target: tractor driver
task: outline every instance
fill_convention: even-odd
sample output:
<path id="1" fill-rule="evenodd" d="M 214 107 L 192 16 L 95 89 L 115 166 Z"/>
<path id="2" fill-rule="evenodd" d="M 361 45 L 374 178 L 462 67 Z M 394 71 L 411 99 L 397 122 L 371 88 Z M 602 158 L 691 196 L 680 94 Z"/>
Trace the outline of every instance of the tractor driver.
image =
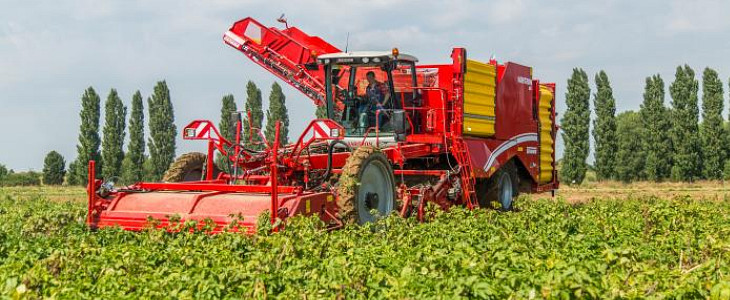
<path id="1" fill-rule="evenodd" d="M 378 123 L 381 127 L 383 123 L 383 117 L 384 111 L 382 111 L 386 106 L 390 98 L 390 94 L 386 85 L 383 83 L 376 80 L 374 71 L 370 71 L 366 73 L 366 78 L 368 82 L 368 85 L 366 89 L 366 104 L 362 105 L 361 108 L 360 113 L 371 111 L 379 115 Z"/>

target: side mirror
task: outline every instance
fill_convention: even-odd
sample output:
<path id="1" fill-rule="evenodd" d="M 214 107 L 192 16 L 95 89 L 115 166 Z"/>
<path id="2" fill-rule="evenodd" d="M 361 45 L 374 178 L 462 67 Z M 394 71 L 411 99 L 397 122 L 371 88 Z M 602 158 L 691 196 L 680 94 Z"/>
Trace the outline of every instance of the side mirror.
<path id="1" fill-rule="evenodd" d="M 331 73 L 332 75 L 332 84 L 337 85 L 338 85 L 341 78 L 342 74 L 340 74 L 340 69 L 332 69 Z"/>
<path id="2" fill-rule="evenodd" d="M 400 141 L 404 140 L 407 133 L 410 128 L 407 118 L 406 112 L 403 110 L 394 110 L 392 114 L 391 124 L 396 135 L 396 139 Z"/>

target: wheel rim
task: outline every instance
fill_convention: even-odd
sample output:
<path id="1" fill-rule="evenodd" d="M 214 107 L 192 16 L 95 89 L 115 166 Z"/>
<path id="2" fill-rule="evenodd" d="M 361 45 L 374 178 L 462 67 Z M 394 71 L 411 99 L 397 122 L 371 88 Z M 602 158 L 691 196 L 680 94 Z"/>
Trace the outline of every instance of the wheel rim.
<path id="1" fill-rule="evenodd" d="M 505 210 L 509 209 L 511 206 L 513 198 L 513 186 L 509 174 L 504 174 L 500 177 L 499 190 L 499 200 L 502 206 L 502 209 Z"/>
<path id="2" fill-rule="evenodd" d="M 359 223 L 361 224 L 375 221 L 376 216 L 369 212 L 373 209 L 377 210 L 380 215 L 384 216 L 390 213 L 393 208 L 393 183 L 391 178 L 388 173 L 388 169 L 381 161 L 373 160 L 365 166 L 361 173 L 360 184 L 357 197 L 357 207 Z"/>

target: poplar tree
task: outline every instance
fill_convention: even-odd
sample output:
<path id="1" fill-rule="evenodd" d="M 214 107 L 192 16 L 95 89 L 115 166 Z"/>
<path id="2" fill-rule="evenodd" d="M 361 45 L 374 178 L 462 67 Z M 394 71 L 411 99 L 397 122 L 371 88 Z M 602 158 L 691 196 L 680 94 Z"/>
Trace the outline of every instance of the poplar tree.
<path id="1" fill-rule="evenodd" d="M 88 177 L 88 162 L 91 160 L 97 161 L 95 166 L 97 177 L 101 175 L 100 172 L 102 164 L 99 151 L 100 143 L 99 133 L 100 111 L 100 98 L 92 87 L 88 87 L 85 91 L 81 98 L 82 106 L 80 117 L 81 121 L 79 133 L 79 141 L 77 145 L 77 158 L 74 165 L 73 175 L 70 182 L 75 185 L 81 185 L 86 184 Z"/>
<path id="2" fill-rule="evenodd" d="M 562 137 L 565 143 L 565 148 L 562 167 L 560 171 L 561 180 L 569 184 L 580 184 L 584 180 L 587 169 L 586 159 L 589 153 L 590 101 L 590 89 L 586 72 L 579 68 L 575 68 L 571 77 L 568 81 L 567 87 L 566 98 L 567 109 L 561 121 Z"/>
<path id="3" fill-rule="evenodd" d="M 81 185 L 82 183 L 82 178 L 79 177 L 78 170 L 78 160 L 74 160 L 69 163 L 68 170 L 66 174 L 66 183 L 69 185 Z"/>
<path id="4" fill-rule="evenodd" d="M 151 178 L 155 180 L 160 180 L 175 158 L 175 151 L 176 149 L 175 140 L 177 132 L 174 122 L 174 115 L 173 106 L 170 97 L 170 93 L 165 81 L 161 81 L 156 84 L 153 94 L 148 100 L 148 107 L 150 119 L 149 123 L 150 135 L 148 142 L 152 170 Z"/>
<path id="5" fill-rule="evenodd" d="M 724 136 L 723 140 L 724 144 L 723 148 L 725 149 L 724 153 L 725 157 L 724 170 L 723 175 L 724 179 L 730 179 L 730 114 L 727 121 L 724 125 Z M 728 89 L 730 92 L 730 79 L 729 77 L 728 82 Z"/>
<path id="6" fill-rule="evenodd" d="M 672 173 L 672 178 L 676 180 L 685 181 L 692 181 L 701 178 L 702 174 L 701 169 L 702 164 L 701 159 L 701 142 L 698 123 L 699 113 L 697 91 L 698 93 L 698 82 L 695 78 L 695 72 L 687 65 L 677 67 L 675 80 L 670 86 L 670 92 L 672 99 L 672 111 L 671 116 L 672 126 L 671 135 L 674 149 Z"/>
<path id="7" fill-rule="evenodd" d="M 644 174 L 643 174 L 645 158 L 643 150 L 643 144 L 641 139 L 637 138 L 643 136 L 645 129 L 643 128 L 640 114 L 632 111 L 627 111 L 618 115 L 617 120 L 617 140 L 616 165 L 616 177 L 623 182 L 629 182 L 644 179 Z"/>
<path id="8" fill-rule="evenodd" d="M 247 148 L 255 150 L 261 150 L 264 146 L 259 144 L 255 145 L 254 144 L 262 142 L 257 133 L 250 130 L 251 126 L 260 130 L 263 130 L 263 119 L 264 115 L 262 105 L 262 95 L 261 91 L 254 82 L 248 80 L 247 87 L 247 98 L 245 104 L 245 111 L 243 121 L 243 138 L 244 144 Z"/>
<path id="9" fill-rule="evenodd" d="M 617 149 L 616 132 L 616 107 L 608 77 L 604 71 L 600 71 L 595 77 L 596 87 L 596 92 L 594 95 L 594 105 L 596 118 L 593 122 L 593 131 L 595 150 L 595 162 L 596 174 L 599 180 L 605 180 L 615 177 L 615 167 L 616 169 L 615 157 Z"/>
<path id="10" fill-rule="evenodd" d="M 66 173 L 65 166 L 65 161 L 62 155 L 55 151 L 50 151 L 46 156 L 44 160 L 43 177 L 43 185 L 61 185 L 64 181 L 64 177 Z"/>
<path id="11" fill-rule="evenodd" d="M 287 107 L 286 109 L 285 97 L 279 84 L 275 82 L 272 86 L 272 90 L 269 99 L 269 108 L 266 114 L 267 124 L 266 122 L 265 136 L 269 143 L 273 143 L 275 136 L 275 129 L 276 121 L 281 121 L 280 130 L 280 145 L 286 145 L 288 142 L 288 129 L 289 121 Z"/>
<path id="12" fill-rule="evenodd" d="M 232 114 L 237 111 L 237 106 L 233 95 L 229 94 L 224 96 L 222 99 L 221 115 L 218 128 L 223 138 L 235 144 L 235 134 L 236 136 L 235 128 L 236 124 L 232 121 Z M 225 172 L 230 172 L 229 167 L 229 159 L 219 155 L 216 160 L 217 167 Z M 229 155 L 236 155 L 236 153 L 231 153 L 235 150 L 231 146 L 231 149 L 226 149 L 229 153 Z"/>
<path id="13" fill-rule="evenodd" d="M 703 91 L 702 102 L 702 121 L 700 129 L 702 144 L 702 174 L 705 179 L 721 179 L 723 175 L 723 171 L 725 156 L 723 145 L 724 123 L 722 115 L 723 109 L 723 87 L 716 71 L 708 67 L 703 71 L 703 82 L 702 87 Z"/>
<path id="14" fill-rule="evenodd" d="M 237 111 L 237 106 L 233 95 L 229 94 L 223 97 L 222 100 L 221 114 L 220 121 L 218 125 L 219 130 L 223 138 L 227 139 L 228 141 L 235 142 L 235 124 L 231 118 L 232 114 Z"/>
<path id="15" fill-rule="evenodd" d="M 0 164 L 0 180 L 1 182 L 3 178 L 9 174 L 7 173 L 9 173 L 7 168 L 4 164 Z"/>
<path id="16" fill-rule="evenodd" d="M 116 176 L 121 176 L 121 167 L 124 156 L 123 149 L 123 144 L 125 136 L 126 108 L 123 104 L 115 89 L 111 89 L 109 94 L 105 103 L 105 121 L 103 129 L 102 152 L 102 178 L 109 179 Z"/>
<path id="17" fill-rule="evenodd" d="M 672 145 L 669 133 L 671 129 L 671 124 L 669 112 L 664 104 L 665 93 L 664 88 L 664 83 L 659 74 L 646 78 L 645 90 L 643 96 L 643 101 L 639 112 L 644 130 L 644 134 L 642 138 L 646 159 L 644 166 L 644 174 L 648 180 L 657 181 L 661 181 L 670 177 L 672 164 Z"/>
<path id="18" fill-rule="evenodd" d="M 144 176 L 144 171 L 143 166 L 145 161 L 144 116 L 143 99 L 141 94 L 138 90 L 133 96 L 132 101 L 132 108 L 129 121 L 129 142 L 123 164 L 122 178 L 124 183 L 129 184 L 135 183 L 143 180 Z"/>

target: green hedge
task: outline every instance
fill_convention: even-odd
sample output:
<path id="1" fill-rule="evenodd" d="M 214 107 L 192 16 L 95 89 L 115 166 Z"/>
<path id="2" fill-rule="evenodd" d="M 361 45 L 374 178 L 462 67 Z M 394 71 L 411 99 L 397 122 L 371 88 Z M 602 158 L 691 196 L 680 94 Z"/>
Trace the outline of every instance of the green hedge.
<path id="1" fill-rule="evenodd" d="M 41 185 L 41 178 L 42 174 L 37 172 L 30 171 L 28 172 L 10 173 L 0 179 L 0 186 L 37 186 Z"/>

